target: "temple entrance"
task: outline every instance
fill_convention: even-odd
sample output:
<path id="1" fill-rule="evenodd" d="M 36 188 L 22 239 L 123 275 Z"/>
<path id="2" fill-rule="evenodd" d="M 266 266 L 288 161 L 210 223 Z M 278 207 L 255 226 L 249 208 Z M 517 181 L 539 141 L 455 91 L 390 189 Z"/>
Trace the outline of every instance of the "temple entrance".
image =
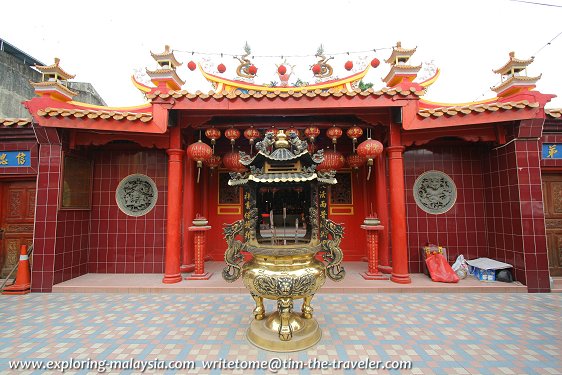
<path id="1" fill-rule="evenodd" d="M 542 176 L 543 186 L 543 195 L 545 218 L 548 253 L 550 276 L 562 276 L 562 174 L 547 174 Z"/>
<path id="2" fill-rule="evenodd" d="M 35 181 L 17 181 L 0 183 L 0 195 L 1 199 L 0 210 L 0 277 L 4 278 L 18 262 L 20 247 L 23 244 L 31 246 L 33 239 L 34 213 L 35 207 L 35 193 L 36 185 Z"/>
<path id="3" fill-rule="evenodd" d="M 311 207 L 310 196 L 310 186 L 300 184 L 292 186 L 286 184 L 282 187 L 273 186 L 271 187 L 262 187 L 258 190 L 256 202 L 261 221 L 257 225 L 256 231 L 258 242 L 272 241 L 272 243 L 281 242 L 289 243 L 306 242 L 310 242 L 311 232 L 309 209 Z"/>

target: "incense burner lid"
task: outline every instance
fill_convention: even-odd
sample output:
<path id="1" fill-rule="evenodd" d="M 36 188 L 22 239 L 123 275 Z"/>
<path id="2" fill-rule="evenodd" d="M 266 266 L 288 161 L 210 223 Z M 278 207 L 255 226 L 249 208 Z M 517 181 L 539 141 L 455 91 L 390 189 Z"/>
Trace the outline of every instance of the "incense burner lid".
<path id="1" fill-rule="evenodd" d="M 307 243 L 305 244 L 292 244 L 282 245 L 260 244 L 247 244 L 247 245 L 245 250 L 249 252 L 254 255 L 267 255 L 280 257 L 285 256 L 293 256 L 314 254 L 321 250 L 321 243 Z"/>

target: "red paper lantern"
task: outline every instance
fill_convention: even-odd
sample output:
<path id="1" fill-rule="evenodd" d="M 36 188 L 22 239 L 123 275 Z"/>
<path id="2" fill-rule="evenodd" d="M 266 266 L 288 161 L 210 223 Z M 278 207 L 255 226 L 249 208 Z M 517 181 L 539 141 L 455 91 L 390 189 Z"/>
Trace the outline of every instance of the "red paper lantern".
<path id="1" fill-rule="evenodd" d="M 232 127 L 225 131 L 225 137 L 231 140 L 232 150 L 234 149 L 234 145 L 237 138 L 238 139 L 240 136 L 240 131 Z"/>
<path id="2" fill-rule="evenodd" d="M 219 167 L 221 163 L 221 157 L 218 155 L 210 155 L 212 156 L 208 159 L 204 161 L 204 164 L 208 166 L 211 170 L 212 169 Z"/>
<path id="3" fill-rule="evenodd" d="M 280 65 L 277 70 L 280 75 L 282 75 L 286 74 L 287 70 L 287 69 L 284 65 Z"/>
<path id="4" fill-rule="evenodd" d="M 346 70 L 350 71 L 353 67 L 353 62 L 349 60 L 345 63 L 345 65 L 344 66 Z"/>
<path id="5" fill-rule="evenodd" d="M 370 62 L 372 63 L 370 63 L 373 68 L 377 68 L 380 64 L 380 60 L 376 58 L 375 58 Z"/>
<path id="6" fill-rule="evenodd" d="M 320 130 L 319 128 L 314 126 L 309 126 L 311 127 L 307 127 L 304 131 L 305 136 L 309 138 L 311 142 L 314 142 L 315 138 L 320 134 Z"/>
<path id="7" fill-rule="evenodd" d="M 356 170 L 366 162 L 365 158 L 357 154 L 352 154 L 347 156 L 346 161 L 350 168 Z"/>
<path id="8" fill-rule="evenodd" d="M 329 128 L 326 133 L 329 138 L 333 140 L 332 141 L 334 145 L 334 152 L 336 149 L 337 139 L 341 137 L 343 133 L 342 129 L 334 125 L 332 126 L 334 127 Z"/>
<path id="9" fill-rule="evenodd" d="M 249 74 L 251 75 L 255 75 L 257 74 L 257 70 L 258 70 L 256 66 L 255 65 L 251 65 L 248 69 Z"/>
<path id="10" fill-rule="evenodd" d="M 314 64 L 312 67 L 312 71 L 314 75 L 320 74 L 321 70 L 321 68 L 320 64 Z"/>
<path id="11" fill-rule="evenodd" d="M 223 156 L 223 163 L 224 167 L 230 171 L 235 172 L 241 173 L 245 171 L 246 171 L 246 167 L 240 163 L 240 156 L 238 152 L 229 152 Z"/>
<path id="12" fill-rule="evenodd" d="M 220 73 L 224 73 L 226 70 L 226 66 L 224 64 L 220 63 L 217 67 L 218 72 Z"/>
<path id="13" fill-rule="evenodd" d="M 252 145 L 256 139 L 260 137 L 260 132 L 252 126 L 244 131 L 244 137 L 249 140 L 250 144 Z"/>
<path id="14" fill-rule="evenodd" d="M 352 139 L 353 146 L 353 150 L 355 153 L 355 146 L 357 142 L 358 138 L 360 138 L 363 134 L 363 130 L 359 127 L 355 125 L 348 129 L 346 133 L 348 137 Z"/>
<path id="15" fill-rule="evenodd" d="M 187 149 L 187 154 L 190 159 L 196 161 L 198 170 L 197 181 L 199 182 L 200 173 L 200 169 L 203 165 L 203 161 L 208 159 L 214 154 L 210 146 L 200 140 L 199 141 L 190 145 Z"/>
<path id="16" fill-rule="evenodd" d="M 189 64 L 188 62 L 187 66 L 191 71 L 194 71 L 196 68 L 196 63 L 193 61 L 189 61 Z"/>
<path id="17" fill-rule="evenodd" d="M 315 168 L 319 171 L 336 171 L 344 167 L 345 163 L 345 159 L 343 155 L 336 151 L 328 150 L 324 150 L 324 160 Z"/>
<path id="18" fill-rule="evenodd" d="M 375 158 L 381 154 L 383 150 L 383 145 L 378 141 L 369 138 L 361 143 L 357 148 L 357 154 L 363 157 L 367 160 L 367 165 L 369 166 L 369 170 L 367 178 L 369 181 L 371 171 L 371 167 Z"/>

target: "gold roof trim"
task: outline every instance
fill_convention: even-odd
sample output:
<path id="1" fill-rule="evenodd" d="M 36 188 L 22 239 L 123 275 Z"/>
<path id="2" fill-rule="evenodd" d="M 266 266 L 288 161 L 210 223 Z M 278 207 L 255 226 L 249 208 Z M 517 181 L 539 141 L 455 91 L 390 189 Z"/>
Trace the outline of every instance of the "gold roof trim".
<path id="1" fill-rule="evenodd" d="M 0 125 L 6 127 L 14 127 L 12 126 L 21 127 L 25 127 L 32 124 L 32 119 L 30 118 L 4 118 L 0 117 Z"/>
<path id="2" fill-rule="evenodd" d="M 181 86 L 185 84 L 185 81 L 184 81 L 180 78 L 175 70 L 170 68 L 166 68 L 168 69 L 160 69 L 152 70 L 146 69 L 146 73 L 149 75 L 152 80 L 156 80 L 161 79 L 170 78 L 170 77 L 175 81 Z"/>
<path id="3" fill-rule="evenodd" d="M 153 117 L 151 113 L 124 112 L 103 110 L 74 109 L 56 108 L 45 108 L 37 111 L 37 116 L 48 117 L 58 117 L 56 116 L 65 117 L 83 118 L 109 120 L 111 119 L 116 120 L 140 121 L 145 123 L 151 121 Z"/>
<path id="4" fill-rule="evenodd" d="M 300 98 L 304 96 L 312 98 L 317 97 L 340 97 L 345 96 L 349 97 L 358 96 L 364 97 L 371 96 L 404 96 L 412 95 L 420 97 L 426 93 L 422 90 L 418 90 L 414 87 L 407 89 L 403 89 L 399 87 L 388 88 L 388 86 L 376 91 L 371 88 L 364 91 L 357 89 L 349 91 L 345 89 L 339 90 L 322 90 L 318 89 L 311 91 L 303 90 L 299 92 L 290 91 L 286 92 L 277 91 L 271 92 L 249 90 L 245 92 L 238 90 L 229 93 L 225 91 L 217 92 L 212 90 L 207 93 L 199 91 L 192 93 L 185 90 L 171 90 L 164 92 L 157 90 L 146 95 L 147 99 L 163 98 L 172 97 L 176 99 L 185 98 L 190 100 L 201 99 L 207 99 L 210 97 L 220 100 L 225 98 L 230 100 L 241 99 L 260 99 L 267 98 L 271 99 L 280 98 Z"/>
<path id="5" fill-rule="evenodd" d="M 55 57 L 54 60 L 54 64 L 46 66 L 35 65 L 35 68 L 43 73 L 56 73 L 62 78 L 66 80 L 74 78 L 75 76 L 65 71 L 59 66 L 60 62 L 59 58 Z"/>
<path id="6" fill-rule="evenodd" d="M 418 115 L 425 118 L 433 117 L 436 118 L 445 115 L 449 116 L 462 115 L 466 115 L 475 112 L 479 113 L 490 112 L 494 112 L 500 110 L 525 109 L 526 108 L 538 108 L 540 104 L 537 102 L 530 102 L 526 100 L 514 102 L 497 102 L 486 104 L 481 104 L 457 106 L 433 108 L 429 109 L 422 109 L 418 111 Z"/>

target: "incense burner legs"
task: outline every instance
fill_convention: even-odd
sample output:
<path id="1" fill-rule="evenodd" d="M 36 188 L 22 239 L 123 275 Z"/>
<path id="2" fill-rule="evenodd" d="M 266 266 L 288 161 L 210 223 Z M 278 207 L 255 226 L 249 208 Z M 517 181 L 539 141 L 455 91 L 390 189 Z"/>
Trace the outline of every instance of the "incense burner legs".
<path id="1" fill-rule="evenodd" d="M 242 269 L 242 277 L 256 304 L 253 314 L 254 318 L 248 330 L 247 335 L 249 341 L 260 348 L 273 351 L 286 352 L 303 350 L 317 343 L 321 337 L 321 331 L 316 321 L 312 316 L 311 301 L 315 292 L 325 283 L 326 273 L 324 264 L 316 260 L 313 253 L 296 256 L 267 256 L 255 255 L 254 259 L 244 265 Z M 266 313 L 263 302 L 264 298 L 277 301 L 277 311 Z M 294 312 L 294 300 L 303 299 L 302 310 L 301 314 Z"/>

